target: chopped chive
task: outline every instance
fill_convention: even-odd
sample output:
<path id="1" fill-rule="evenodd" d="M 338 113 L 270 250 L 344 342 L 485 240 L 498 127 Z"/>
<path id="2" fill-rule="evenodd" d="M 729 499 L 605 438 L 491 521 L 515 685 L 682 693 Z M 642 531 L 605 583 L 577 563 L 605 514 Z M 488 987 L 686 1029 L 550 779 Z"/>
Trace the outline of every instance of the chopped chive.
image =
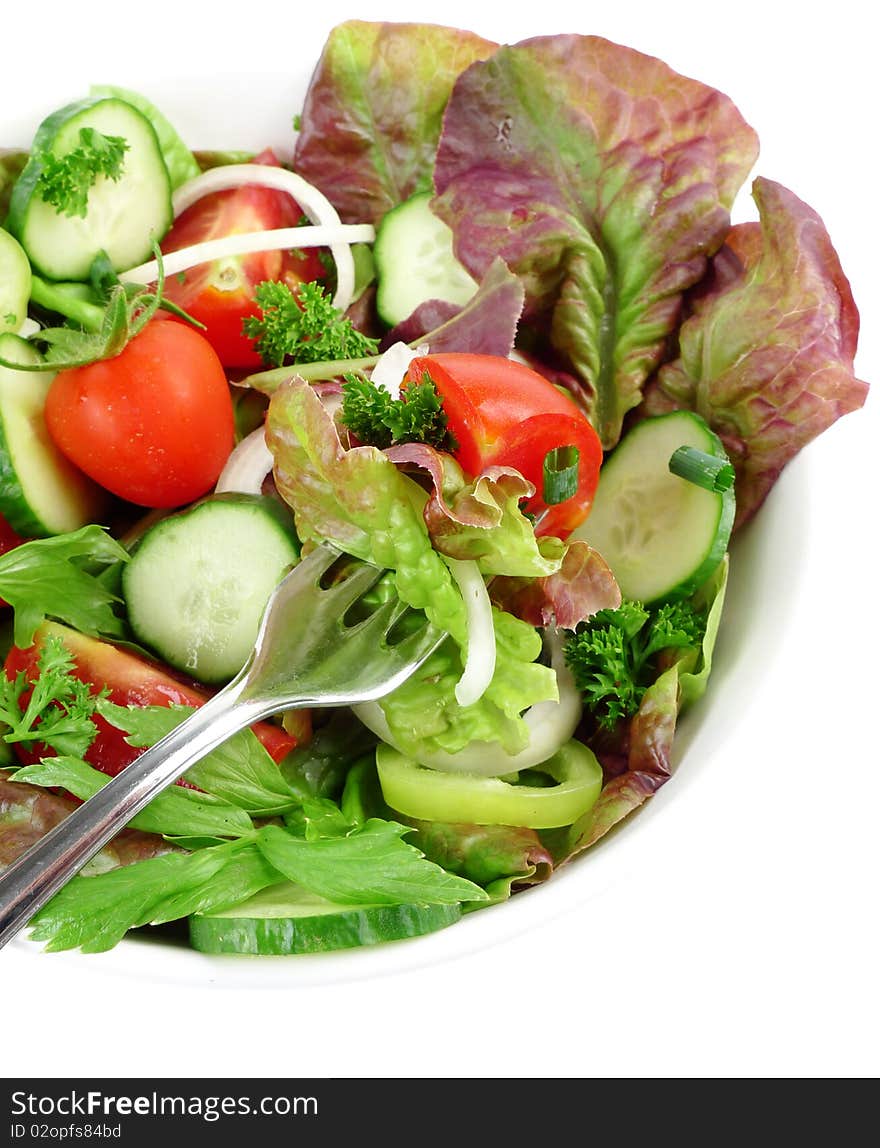
<path id="1" fill-rule="evenodd" d="M 669 461 L 670 472 L 706 490 L 716 493 L 724 493 L 732 487 L 735 476 L 734 466 L 726 459 L 714 456 L 688 445 L 684 445 L 678 448 L 672 455 Z"/>
<path id="2" fill-rule="evenodd" d="M 578 489 L 579 475 L 579 449 L 572 445 L 564 445 L 548 451 L 543 461 L 543 483 L 542 498 L 546 505 L 554 505 L 565 501 L 573 496 Z"/>

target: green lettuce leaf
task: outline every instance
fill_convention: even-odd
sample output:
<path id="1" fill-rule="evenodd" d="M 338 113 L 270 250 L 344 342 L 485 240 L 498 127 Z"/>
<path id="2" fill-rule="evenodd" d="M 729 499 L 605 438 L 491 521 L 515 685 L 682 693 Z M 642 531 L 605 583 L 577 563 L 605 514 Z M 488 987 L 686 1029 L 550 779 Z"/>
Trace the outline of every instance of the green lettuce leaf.
<path id="1" fill-rule="evenodd" d="M 248 814 L 228 802 L 207 793 L 172 785 L 157 796 L 129 822 L 129 827 L 151 833 L 177 837 L 240 837 L 252 831 L 253 825 Z M 89 799 L 109 782 L 110 778 L 79 758 L 59 755 L 17 770 L 11 777 L 11 781 L 44 787 L 60 787 L 81 800 Z"/>
<path id="2" fill-rule="evenodd" d="M 552 347 L 566 358 L 581 383 L 588 412 L 607 450 L 618 440 L 624 414 L 639 403 L 644 382 L 659 363 L 680 316 L 682 293 L 702 277 L 708 257 L 721 246 L 729 225 L 729 207 L 756 157 L 757 139 L 728 98 L 706 86 L 677 74 L 660 61 L 596 37 L 565 35 L 533 39 L 499 51 L 487 61 L 476 63 L 458 79 L 447 107 L 436 163 L 434 209 L 454 230 L 456 255 L 477 280 L 499 254 L 525 284 L 527 316 L 550 321 Z"/>
<path id="3" fill-rule="evenodd" d="M 509 614 L 493 608 L 497 656 L 495 672 L 488 690 L 476 703 L 462 707 L 456 700 L 454 690 L 463 670 L 460 652 L 452 643 L 445 643 L 405 683 L 379 702 L 396 744 L 401 750 L 418 760 L 425 752 L 444 751 L 454 754 L 473 741 L 498 742 L 509 754 L 516 754 L 529 743 L 529 730 L 521 715 L 525 708 L 539 702 L 559 699 L 555 672 L 535 660 L 541 654 L 542 642 L 537 630 Z"/>
<path id="4" fill-rule="evenodd" d="M 496 45 L 471 33 L 432 25 L 351 21 L 338 25 L 330 34 L 305 98 L 293 164 L 295 170 L 320 188 L 334 204 L 345 222 L 378 222 L 389 210 L 416 193 L 431 190 L 431 175 L 443 114 L 455 78 L 474 61 L 490 55 Z"/>
<path id="5" fill-rule="evenodd" d="M 206 912 L 236 904 L 279 880 L 278 872 L 265 859 L 253 839 L 248 838 L 188 854 L 176 853 L 150 859 L 93 876 L 76 876 L 33 918 L 31 938 L 47 942 L 47 951 L 57 951 L 79 947 L 86 953 L 109 951 L 131 928 L 178 919 L 197 912 Z"/>
<path id="6" fill-rule="evenodd" d="M 22 648 L 31 646 L 35 630 L 46 617 L 57 619 L 90 636 L 125 637 L 125 625 L 114 609 L 120 598 L 108 587 L 108 577 L 130 558 L 127 551 L 98 525 L 88 525 L 75 532 L 29 541 L 0 556 L 0 594 L 14 609 L 14 644 Z"/>
<path id="7" fill-rule="evenodd" d="M 408 827 L 392 822 L 372 819 L 345 836 L 333 836 L 309 840 L 297 837 L 275 826 L 267 826 L 258 833 L 258 845 L 265 859 L 287 878 L 329 900 L 345 904 L 402 904 L 406 903 L 445 904 L 486 900 L 485 892 L 470 881 L 447 872 L 425 859 L 419 850 L 402 841 Z"/>
<path id="8" fill-rule="evenodd" d="M 868 386 L 855 377 L 853 364 L 858 338 L 859 318 L 852 294 L 821 218 L 781 184 L 759 178 L 752 188 L 762 222 L 734 228 L 717 260 L 713 277 L 694 299 L 693 312 L 680 328 L 678 359 L 665 365 L 645 397 L 648 414 L 681 407 L 697 411 L 719 435 L 736 470 L 737 527 L 749 519 L 760 506 L 785 465 L 795 454 L 839 417 L 863 405 Z"/>
<path id="9" fill-rule="evenodd" d="M 279 768 L 250 728 L 238 732 L 191 767 L 186 774 L 187 781 L 214 797 L 251 815 L 267 816 L 278 815 L 300 804 L 300 797 L 291 790 Z M 191 707 L 175 705 L 167 706 L 124 706 L 102 698 L 98 703 L 98 713 L 111 725 L 126 732 L 126 743 L 139 748 L 152 746 L 193 712 Z M 176 831 L 197 834 L 195 827 Z"/>

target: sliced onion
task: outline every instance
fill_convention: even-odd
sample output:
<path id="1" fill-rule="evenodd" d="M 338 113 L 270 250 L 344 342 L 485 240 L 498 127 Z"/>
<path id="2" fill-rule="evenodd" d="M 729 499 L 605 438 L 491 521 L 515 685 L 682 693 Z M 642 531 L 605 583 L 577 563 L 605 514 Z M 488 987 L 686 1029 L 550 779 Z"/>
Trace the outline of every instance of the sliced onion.
<path id="1" fill-rule="evenodd" d="M 239 493 L 260 494 L 265 479 L 273 468 L 273 457 L 266 443 L 264 429 L 261 425 L 244 438 L 232 451 L 219 477 L 215 487 L 215 493 L 234 492 Z"/>
<path id="2" fill-rule="evenodd" d="M 174 275 L 203 263 L 268 250 L 315 247 L 331 247 L 361 242 L 372 242 L 375 236 L 373 225 L 347 225 L 340 223 L 333 225 L 323 225 L 274 229 L 249 233 L 240 233 L 198 243 L 163 256 L 163 268 L 166 275 Z M 123 273 L 120 278 L 126 282 L 148 284 L 156 281 L 158 274 L 158 262 L 151 261 Z M 337 290 L 333 305 L 344 311 L 346 307 L 339 307 Z"/>
<path id="3" fill-rule="evenodd" d="M 464 671 L 455 688 L 456 701 L 462 706 L 472 705 L 482 697 L 491 682 L 495 670 L 496 658 L 496 644 L 491 604 L 484 580 L 475 561 L 446 558 L 447 563 L 462 595 L 466 611 L 468 637 Z"/>
<path id="4" fill-rule="evenodd" d="M 515 755 L 507 754 L 498 742 L 475 741 L 454 754 L 439 750 L 421 753 L 417 760 L 420 765 L 441 771 L 470 773 L 485 776 L 502 776 L 538 765 L 549 758 L 572 737 L 583 715 L 581 698 L 564 658 L 561 640 L 557 632 L 548 630 L 544 638 L 551 655 L 551 665 L 556 673 L 560 700 L 538 703 L 527 710 L 523 717 L 530 731 L 529 744 Z M 381 706 L 377 701 L 355 705 L 354 710 L 359 719 L 380 738 L 403 753 L 408 753 L 395 740 Z"/>
<path id="5" fill-rule="evenodd" d="M 42 329 L 39 323 L 30 317 L 26 317 L 23 321 L 17 333 L 20 338 L 27 339 L 36 334 Z"/>
<path id="6" fill-rule="evenodd" d="M 305 235 L 309 228 L 282 229 L 229 238 L 258 241 L 263 236 L 262 244 L 242 250 L 228 247 L 208 256 L 203 256 L 183 266 L 171 266 L 174 256 L 185 256 L 186 251 L 211 246 L 202 244 L 170 254 L 162 260 L 167 274 L 175 274 L 200 262 L 274 248 L 266 242 L 265 236 L 282 236 L 276 247 L 328 246 L 336 264 L 337 288 L 333 303 L 338 310 L 345 311 L 352 302 L 355 283 L 355 270 L 350 244 L 356 242 L 372 242 L 376 235 L 372 225 L 343 225 L 334 207 L 322 192 L 300 176 L 284 168 L 258 164 L 230 164 L 211 169 L 182 185 L 174 194 L 172 202 L 175 218 L 205 195 L 245 185 L 266 186 L 289 194 L 313 224 L 327 229 L 323 237 L 309 243 Z M 151 262 L 124 273 L 121 278 L 127 282 L 150 283 L 156 281 L 157 271 L 155 263 Z M 289 238 L 292 231 L 296 238 Z"/>
<path id="7" fill-rule="evenodd" d="M 421 347 L 414 349 L 404 342 L 395 342 L 384 352 L 370 373 L 370 378 L 373 384 L 389 392 L 394 399 L 399 398 L 402 380 L 411 362 L 416 358 L 427 353 L 427 348 Z"/>

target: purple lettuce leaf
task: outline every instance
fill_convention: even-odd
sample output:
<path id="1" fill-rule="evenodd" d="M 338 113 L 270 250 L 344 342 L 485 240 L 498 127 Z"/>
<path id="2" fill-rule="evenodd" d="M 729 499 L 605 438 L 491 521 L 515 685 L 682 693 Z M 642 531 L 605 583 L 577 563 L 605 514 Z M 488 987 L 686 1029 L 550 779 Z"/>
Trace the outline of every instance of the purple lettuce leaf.
<path id="1" fill-rule="evenodd" d="M 782 185 L 759 177 L 752 188 L 762 223 L 733 228 L 710 284 L 694 299 L 692 312 L 680 330 L 678 359 L 663 366 L 645 398 L 647 414 L 680 407 L 697 411 L 720 436 L 737 472 L 737 527 L 749 519 L 761 505 L 782 470 L 799 450 L 844 414 L 863 406 L 868 385 L 855 377 L 853 364 L 858 338 L 859 318 L 849 285 L 820 216 Z"/>
<path id="2" fill-rule="evenodd" d="M 572 629 L 601 609 L 614 609 L 622 603 L 620 589 L 608 565 L 599 553 L 583 541 L 576 540 L 568 544 L 560 568 L 546 577 L 531 579 L 499 577 L 492 581 L 490 592 L 494 604 L 537 627 L 552 625 L 564 629 Z"/>
<path id="3" fill-rule="evenodd" d="M 552 872 L 552 857 L 535 831 L 527 828 L 498 825 L 477 825 L 441 822 L 422 821 L 406 818 L 406 823 L 414 827 L 415 832 L 408 840 L 424 852 L 428 859 L 450 871 L 484 886 L 501 879 L 511 878 L 530 883 L 545 880 Z"/>
<path id="4" fill-rule="evenodd" d="M 294 170 L 323 190 L 347 223 L 376 223 L 391 209 L 414 194 L 431 190 L 431 177 L 443 113 L 455 79 L 468 65 L 493 53 L 496 45 L 469 32 L 426 24 L 379 23 L 351 20 L 336 27 L 330 34 L 306 94 L 294 156 Z"/>
<path id="5" fill-rule="evenodd" d="M 81 804 L 77 799 L 50 792 L 41 787 L 11 780 L 14 774 L 0 769 L 0 873 L 26 852 Z M 161 836 L 132 829 L 124 829 L 89 863 L 92 871 L 114 868 L 177 850 Z"/>
<path id="6" fill-rule="evenodd" d="M 536 538 L 532 522 L 521 511 L 520 502 L 534 495 L 534 486 L 516 470 L 505 466 L 489 466 L 470 482 L 453 456 L 421 443 L 409 443 L 390 447 L 384 452 L 391 461 L 406 468 L 415 467 L 426 473 L 431 485 L 423 513 L 424 521 L 434 549 L 450 558 L 476 561 L 485 575 L 503 574 L 526 578 L 544 577 L 559 570 L 565 547 L 559 539 L 551 537 Z"/>
<path id="7" fill-rule="evenodd" d="M 414 345 L 418 342 L 426 342 L 432 353 L 467 352 L 507 357 L 513 348 L 524 301 L 524 289 L 518 279 L 499 258 L 491 264 L 473 297 L 462 306 L 437 300 L 430 300 L 422 304 L 405 320 L 390 331 L 381 343 L 382 350 L 398 341 Z"/>
<path id="8" fill-rule="evenodd" d="M 708 258 L 721 246 L 729 226 L 729 206 L 756 158 L 757 139 L 727 96 L 677 74 L 660 61 L 596 37 L 565 35 L 533 39 L 498 51 L 491 59 L 473 64 L 457 81 L 447 108 L 435 170 L 435 210 L 454 230 L 456 255 L 477 280 L 499 255 L 525 284 L 527 317 L 549 319 L 551 342 L 583 385 L 587 410 L 606 448 L 617 442 L 624 414 L 639 403 L 644 382 L 657 366 L 679 318 L 682 294 L 703 276 Z"/>

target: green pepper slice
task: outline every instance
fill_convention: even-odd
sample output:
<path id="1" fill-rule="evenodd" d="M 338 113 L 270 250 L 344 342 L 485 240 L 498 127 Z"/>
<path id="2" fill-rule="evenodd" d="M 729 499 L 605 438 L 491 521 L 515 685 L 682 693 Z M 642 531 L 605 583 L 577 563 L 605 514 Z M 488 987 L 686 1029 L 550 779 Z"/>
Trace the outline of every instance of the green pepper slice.
<path id="1" fill-rule="evenodd" d="M 591 749 L 572 739 L 535 770 L 551 777 L 555 784 L 535 785 L 519 782 L 513 784 L 499 778 L 439 771 L 421 766 L 383 742 L 377 749 L 377 768 L 384 799 L 391 808 L 403 814 L 422 820 L 484 824 L 501 824 L 539 829 L 570 825 L 590 809 L 599 796 L 603 778 L 601 767 Z"/>

